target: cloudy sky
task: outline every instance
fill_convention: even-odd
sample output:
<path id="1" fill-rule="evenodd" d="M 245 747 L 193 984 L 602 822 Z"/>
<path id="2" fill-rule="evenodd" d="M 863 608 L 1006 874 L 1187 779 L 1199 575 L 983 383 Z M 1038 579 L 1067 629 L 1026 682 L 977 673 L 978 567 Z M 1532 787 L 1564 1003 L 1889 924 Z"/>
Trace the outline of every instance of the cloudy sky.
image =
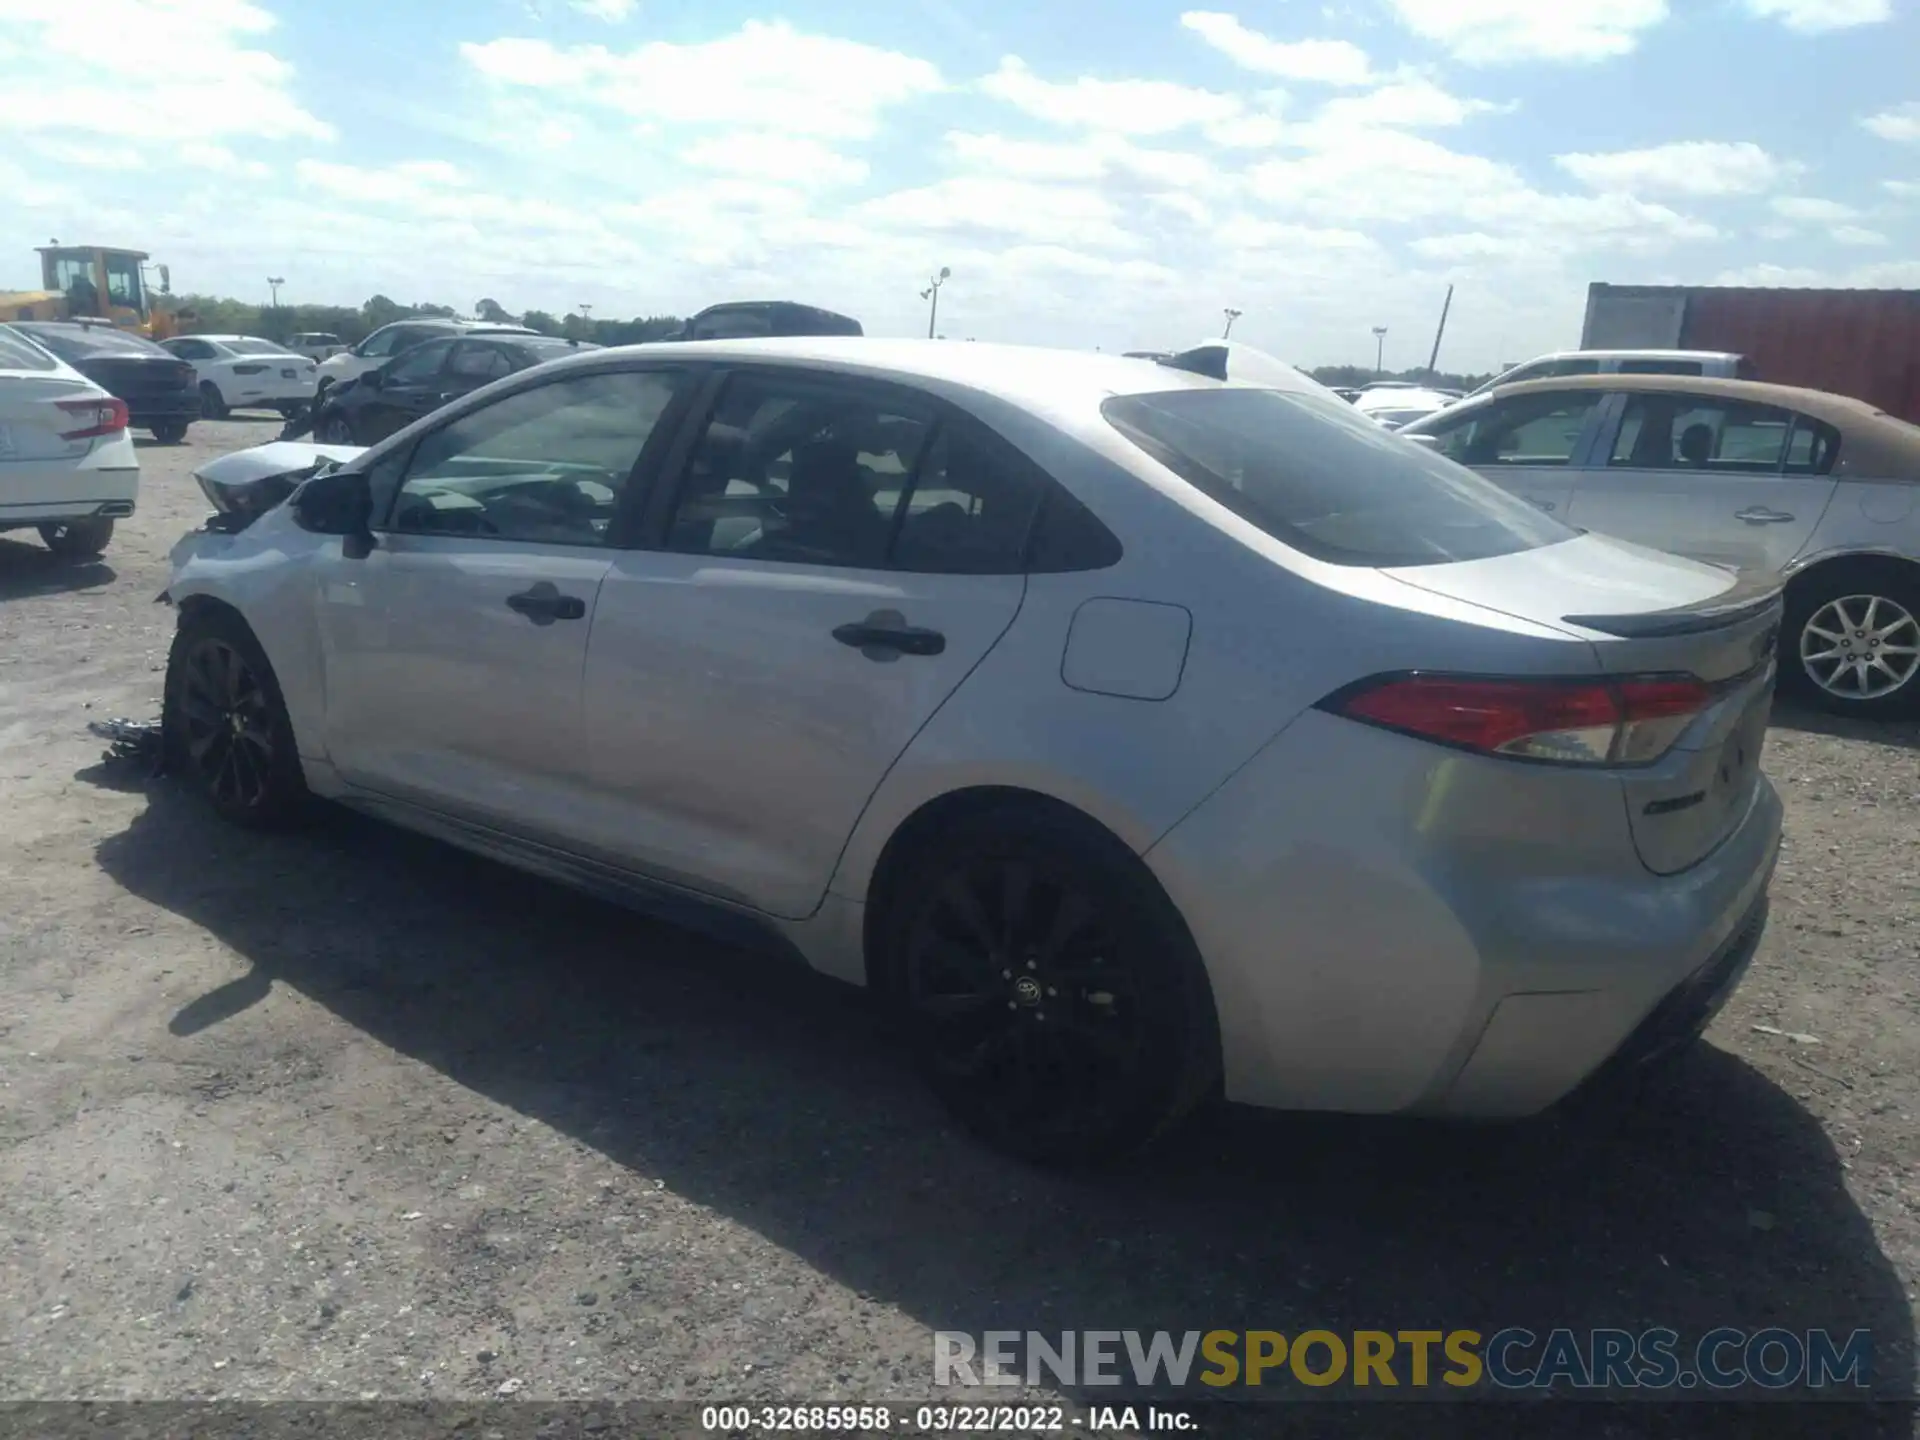
<path id="1" fill-rule="evenodd" d="M 267 274 L 286 277 L 283 299 L 357 303 L 368 295 L 615 315 L 688 311 L 724 298 L 798 298 L 857 315 L 872 333 L 924 333 L 927 275 L 949 265 L 939 327 L 947 336 L 1127 348 L 1190 342 L 1217 331 L 1225 305 L 1245 312 L 1234 333 L 1302 364 L 1371 360 L 1373 325 L 1386 325 L 1389 366 L 1423 362 L 1448 283 L 1458 286 L 1442 364 L 1477 370 L 1576 342 L 1587 282 L 1920 285 L 1920 0 L 1191 0 L 1207 10 L 1145 0 L 296 0 L 0 0 L 0 288 L 37 284 L 31 247 L 51 238 L 139 246 L 171 266 L 176 289 L 265 297 Z"/>

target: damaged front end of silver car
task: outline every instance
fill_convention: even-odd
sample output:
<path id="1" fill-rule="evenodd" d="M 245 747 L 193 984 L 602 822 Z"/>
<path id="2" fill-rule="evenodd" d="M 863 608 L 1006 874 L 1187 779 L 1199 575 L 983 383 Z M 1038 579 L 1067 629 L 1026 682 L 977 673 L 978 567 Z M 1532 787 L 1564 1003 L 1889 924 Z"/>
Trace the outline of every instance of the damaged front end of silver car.
<path id="1" fill-rule="evenodd" d="M 173 548 L 169 558 L 175 570 L 211 536 L 235 536 L 286 501 L 307 480 L 329 472 L 365 453 L 362 447 L 291 441 L 276 441 L 214 458 L 194 471 L 194 477 L 215 511 L 198 528 L 187 533 Z M 172 603 L 169 590 L 161 591 L 155 602 Z"/>

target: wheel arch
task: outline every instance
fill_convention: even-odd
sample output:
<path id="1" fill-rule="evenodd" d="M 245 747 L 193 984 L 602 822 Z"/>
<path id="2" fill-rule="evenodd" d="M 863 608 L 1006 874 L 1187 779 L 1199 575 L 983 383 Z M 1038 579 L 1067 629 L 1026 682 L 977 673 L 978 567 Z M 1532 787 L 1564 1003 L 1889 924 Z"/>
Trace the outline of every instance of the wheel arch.
<path id="1" fill-rule="evenodd" d="M 866 884 L 861 936 L 866 985 L 877 994 L 884 993 L 887 981 L 880 963 L 880 941 L 900 884 L 912 860 L 937 840 L 940 833 L 965 818 L 997 810 L 1037 812 L 1051 815 L 1084 834 L 1091 846 L 1114 848 L 1137 860 L 1139 853 L 1108 825 L 1074 804 L 1038 790 L 1011 784 L 971 784 L 944 792 L 922 802 L 892 831 L 878 854 Z"/>
<path id="2" fill-rule="evenodd" d="M 1842 569 L 1854 567 L 1897 567 L 1903 569 L 1909 579 L 1920 582 L 1920 560 L 1895 549 L 1873 547 L 1826 552 L 1798 561 L 1785 572 L 1785 595 L 1788 603 L 1806 592 L 1817 580 L 1821 581 Z"/>

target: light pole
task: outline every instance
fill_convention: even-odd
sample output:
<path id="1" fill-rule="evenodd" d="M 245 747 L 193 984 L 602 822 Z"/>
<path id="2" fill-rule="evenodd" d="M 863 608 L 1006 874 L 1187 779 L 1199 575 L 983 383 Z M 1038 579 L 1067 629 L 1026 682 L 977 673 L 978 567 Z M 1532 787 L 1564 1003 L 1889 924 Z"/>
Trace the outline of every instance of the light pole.
<path id="1" fill-rule="evenodd" d="M 1387 326 L 1376 326 L 1372 328 L 1372 333 L 1376 339 L 1376 379 L 1383 373 L 1384 339 L 1389 330 Z"/>
<path id="2" fill-rule="evenodd" d="M 1225 323 L 1222 336 L 1223 340 L 1229 338 L 1232 325 L 1242 314 L 1241 310 L 1229 307 L 1223 309 Z"/>
<path id="3" fill-rule="evenodd" d="M 271 292 L 271 308 L 277 310 L 279 306 L 278 297 L 278 290 L 286 281 L 281 277 L 268 277 L 267 283 L 269 284 Z"/>
<path id="4" fill-rule="evenodd" d="M 928 288 L 920 292 L 920 297 L 930 301 L 930 307 L 928 331 L 928 338 L 935 338 L 935 333 L 937 318 L 938 296 L 941 286 L 950 276 L 950 268 L 943 266 L 931 280 Z"/>
<path id="5" fill-rule="evenodd" d="M 590 303 L 582 302 L 578 305 L 578 309 L 584 321 L 590 321 L 592 305 Z"/>

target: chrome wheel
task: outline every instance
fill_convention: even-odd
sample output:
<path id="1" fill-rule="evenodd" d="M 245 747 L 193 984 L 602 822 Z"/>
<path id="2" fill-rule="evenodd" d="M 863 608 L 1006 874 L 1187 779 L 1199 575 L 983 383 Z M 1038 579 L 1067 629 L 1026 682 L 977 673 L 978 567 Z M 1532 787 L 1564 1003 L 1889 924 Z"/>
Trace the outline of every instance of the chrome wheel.
<path id="1" fill-rule="evenodd" d="M 180 720 L 187 757 L 217 803 L 237 811 L 253 809 L 267 799 L 274 772 L 274 732 L 271 703 L 244 656 L 224 640 L 208 639 L 195 646 L 186 661 L 180 694 Z"/>
<path id="2" fill-rule="evenodd" d="M 1799 640 L 1800 661 L 1807 674 L 1819 688 L 1837 699 L 1868 702 L 1888 696 L 1908 685 L 1920 667 L 1920 622 L 1902 605 L 1884 596 L 1861 594 L 1835 598 L 1820 607 L 1806 622 Z"/>

